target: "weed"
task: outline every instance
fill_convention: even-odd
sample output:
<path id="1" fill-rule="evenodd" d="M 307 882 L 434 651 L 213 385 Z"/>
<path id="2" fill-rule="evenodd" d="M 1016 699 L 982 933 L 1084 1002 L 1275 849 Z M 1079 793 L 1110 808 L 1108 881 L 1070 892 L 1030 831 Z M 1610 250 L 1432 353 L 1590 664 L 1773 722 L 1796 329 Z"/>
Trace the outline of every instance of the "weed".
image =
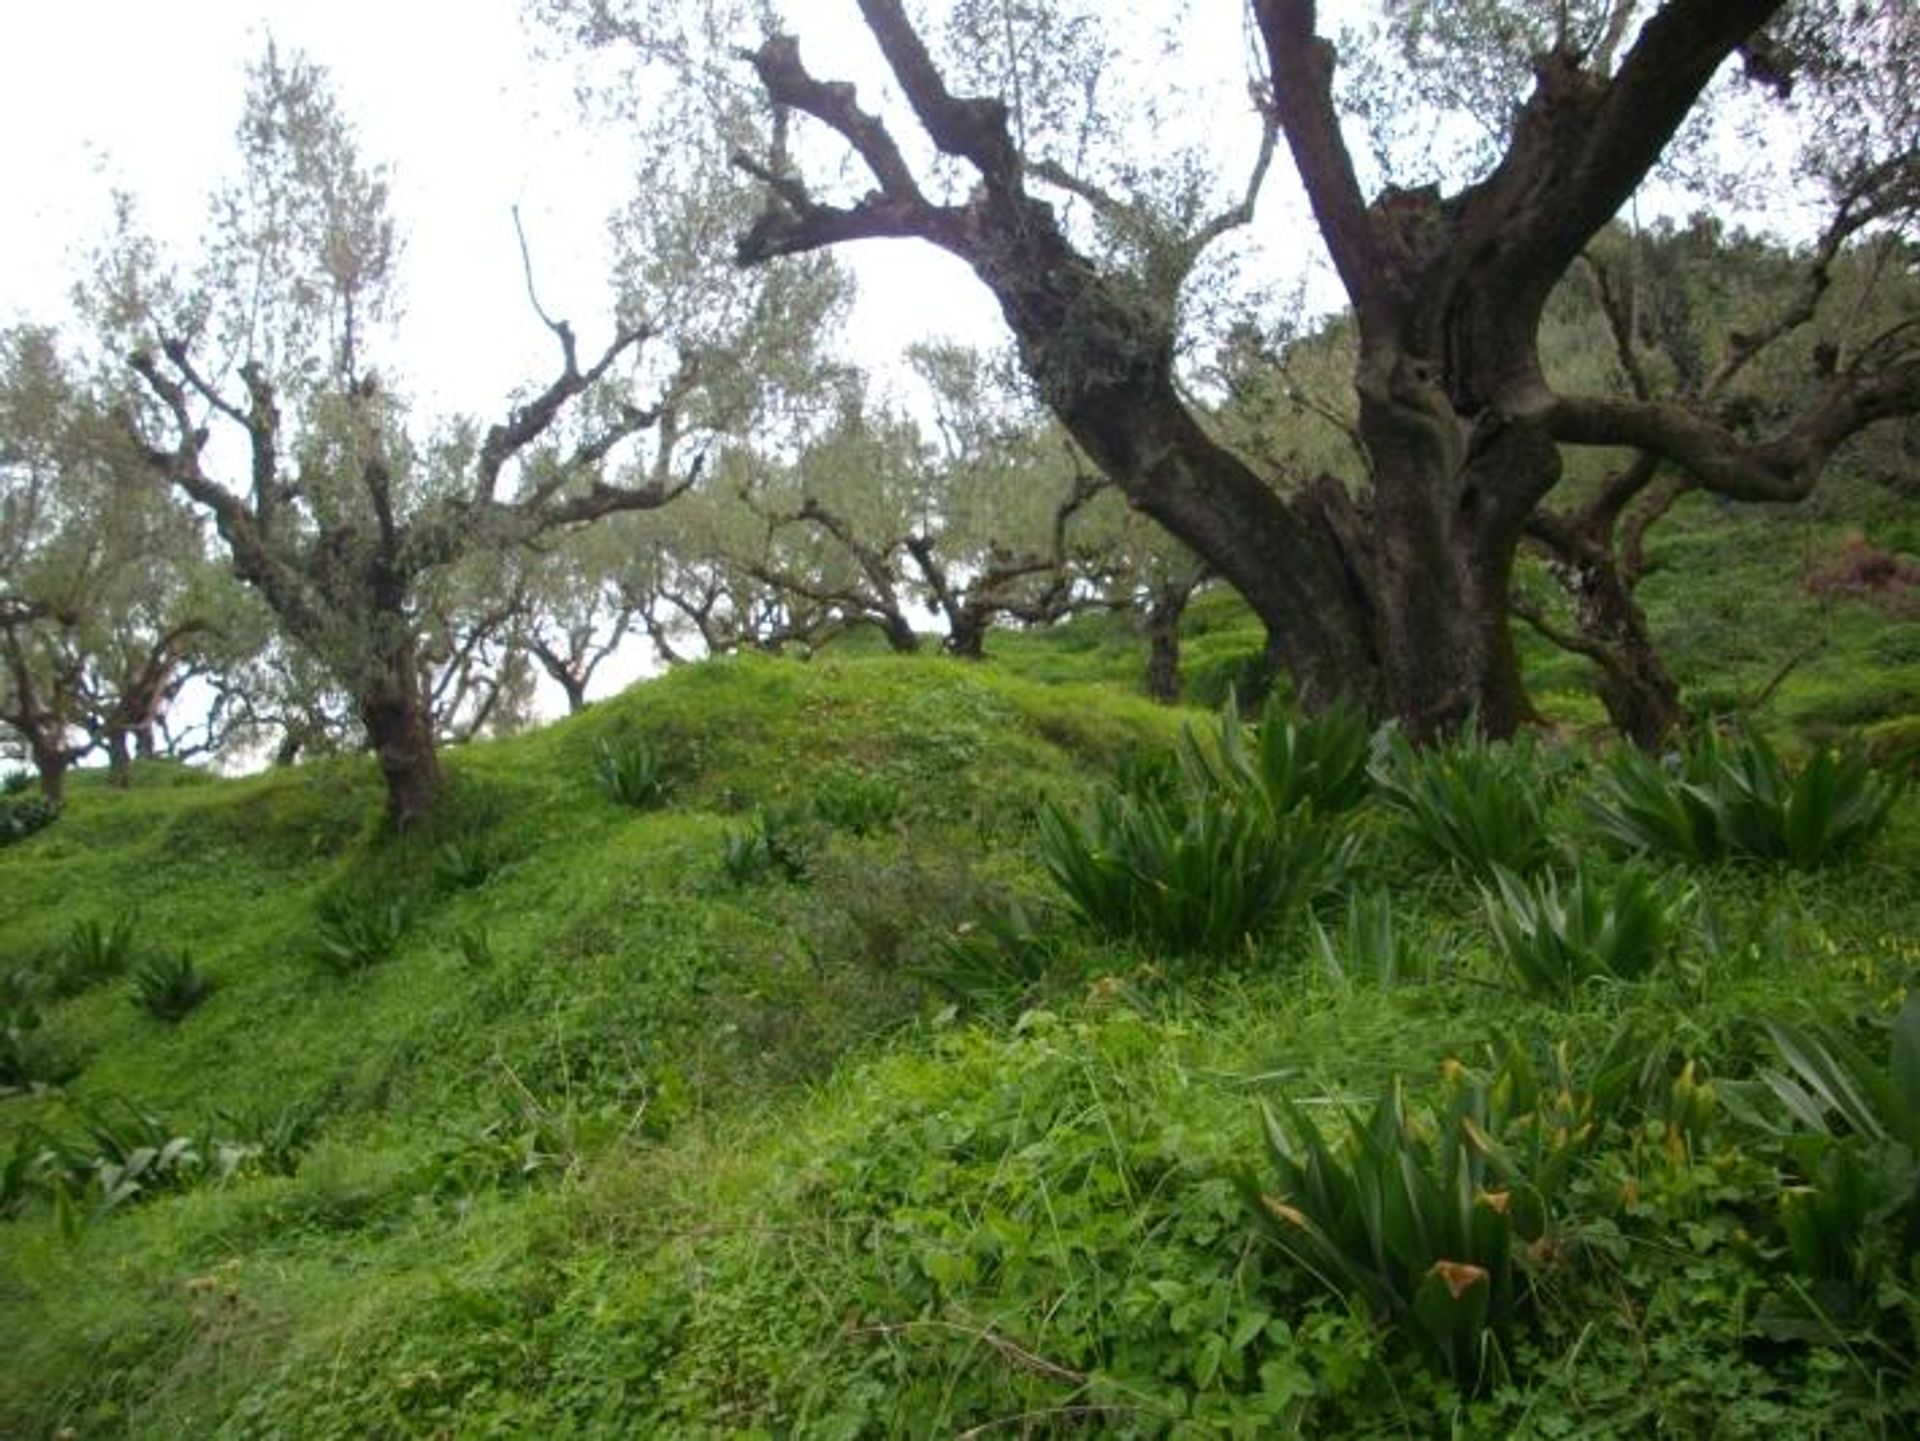
<path id="1" fill-rule="evenodd" d="M 55 970 L 54 988 L 57 994 L 71 995 L 124 971 L 132 957 L 138 926 L 133 915 L 122 913 L 107 922 L 94 917 L 75 921 L 72 925 Z"/>
<path id="2" fill-rule="evenodd" d="M 1626 747 L 1610 756 L 1593 793 L 1582 800 L 1585 811 L 1601 836 L 1619 848 L 1693 862 L 1742 857 L 1806 868 L 1825 864 L 1860 849 L 1882 829 L 1901 790 L 1897 782 L 1874 771 L 1861 753 L 1823 748 L 1814 752 L 1797 771 L 1790 771 L 1770 744 L 1756 732 L 1742 731 L 1724 739 L 1709 728 L 1683 753 L 1664 763 Z"/>
<path id="3" fill-rule="evenodd" d="M 406 906 L 401 900 L 373 895 L 339 895 L 329 899 L 320 909 L 316 939 L 319 960 L 334 975 L 345 976 L 367 968 L 392 956 L 404 934 L 408 919 Z"/>
<path id="4" fill-rule="evenodd" d="M 594 765 L 595 776 L 603 792 L 616 802 L 637 808 L 654 807 L 663 801 L 671 786 L 664 761 L 659 751 L 643 736 L 629 734 L 614 740 L 602 741 L 596 750 Z"/>
<path id="5" fill-rule="evenodd" d="M 212 984 L 185 951 L 171 951 L 144 960 L 133 972 L 132 1003 L 163 1022 L 177 1023 L 204 1001 L 211 991 Z"/>
<path id="6" fill-rule="evenodd" d="M 1543 864 L 1552 854 L 1542 779 L 1531 740 L 1491 741 L 1471 730 L 1447 742 L 1416 750 L 1397 732 L 1384 736 L 1370 771 L 1387 805 L 1396 814 L 1402 834 L 1433 861 L 1490 880 L 1498 867 L 1526 875 Z"/>
<path id="7" fill-rule="evenodd" d="M 1501 867 L 1495 867 L 1496 890 L 1485 893 L 1486 910 L 1501 957 L 1522 988 L 1536 995 L 1564 1001 L 1595 980 L 1632 981 L 1644 977 L 1668 950 L 1685 897 L 1675 885 L 1638 868 L 1626 868 L 1606 882 L 1582 871 L 1564 889 L 1551 873 L 1531 882 Z"/>

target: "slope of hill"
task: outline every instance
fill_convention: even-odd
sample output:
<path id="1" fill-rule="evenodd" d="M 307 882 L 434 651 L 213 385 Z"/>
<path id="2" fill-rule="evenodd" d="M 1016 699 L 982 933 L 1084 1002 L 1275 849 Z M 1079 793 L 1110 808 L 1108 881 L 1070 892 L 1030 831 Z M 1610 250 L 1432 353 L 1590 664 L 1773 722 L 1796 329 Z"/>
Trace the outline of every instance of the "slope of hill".
<path id="1" fill-rule="evenodd" d="M 1787 1125 L 1759 1078 L 1781 1066 L 1763 1019 L 1846 1025 L 1872 1066 L 1887 1066 L 1887 1026 L 1920 968 L 1920 824 L 1908 800 L 1865 856 L 1811 873 L 1724 863 L 1675 874 L 1680 934 L 1649 975 L 1538 997 L 1500 961 L 1481 884 L 1425 854 L 1377 796 L 1345 820 L 1357 851 L 1339 892 L 1209 961 L 1086 929 L 1045 876 L 1035 821 L 1051 799 L 1076 816 L 1105 776 L 1153 791 L 1183 717 L 1099 685 L 1045 685 L 1000 667 L 878 657 L 812 663 L 733 659 L 684 669 L 536 734 L 453 753 L 449 804 L 427 834 L 383 836 L 371 767 L 349 759 L 233 782 L 155 773 L 127 794 L 82 786 L 56 825 L 0 852 L 12 1094 L 0 1099 L 0 1311 L 11 1355 L 0 1377 L 0 1432 L 92 1436 L 1303 1434 L 1733 1434 L 1898 1432 L 1920 1416 L 1910 1336 L 1920 1289 L 1900 1265 L 1800 1279 L 1783 1221 L 1807 1186 L 1769 1130 Z M 1411 1316 L 1262 1239 L 1259 1193 L 1283 1210 L 1257 1103 L 1294 1102 L 1328 1130 L 1404 1088 L 1416 1142 L 1467 1076 L 1513 1091 L 1516 1044 L 1539 1073 L 1566 1163 L 1527 1171 L 1554 1220 L 1523 1257 L 1512 1319 L 1488 1328 L 1470 1375 L 1408 1339 Z M 1520 756 L 1567 868 L 1613 877 L 1579 801 L 1596 779 L 1580 755 Z M 129 1001 L 134 976 L 182 952 L 211 989 L 174 1021 Z M 1388 897 L 1392 943 L 1345 897 Z M 1523 1204 L 1487 1180 L 1475 1213 Z M 99 938 L 128 916 L 130 957 Z M 1861 1312 L 1844 1281 L 1875 1281 Z"/>

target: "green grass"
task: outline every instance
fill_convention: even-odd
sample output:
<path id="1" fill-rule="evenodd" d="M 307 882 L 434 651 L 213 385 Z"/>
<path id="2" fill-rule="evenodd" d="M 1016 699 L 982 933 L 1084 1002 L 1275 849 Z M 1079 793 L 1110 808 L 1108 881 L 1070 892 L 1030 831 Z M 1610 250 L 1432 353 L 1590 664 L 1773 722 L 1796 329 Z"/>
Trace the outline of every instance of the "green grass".
<path id="1" fill-rule="evenodd" d="M 212 989 L 173 1025 L 134 1008 L 124 978 L 38 999 L 45 1037 L 79 1068 L 63 1085 L 0 1098 L 0 1167 L 58 1140 L 83 1164 L 82 1111 L 135 1103 L 164 1132 L 235 1157 L 104 1209 L 84 1182 L 0 1194 L 0 1435 L 677 1436 L 1226 1435 L 1897 1435 L 1920 1421 L 1913 1278 L 1885 1276 L 1878 1309 L 1808 1331 L 1779 1215 L 1793 1157 L 1763 1124 L 1770 1021 L 1843 1030 L 1878 1065 L 1888 1019 L 1920 975 L 1920 806 L 1909 796 L 1864 853 L 1812 875 L 1734 864 L 1688 869 L 1694 900 L 1665 960 L 1640 978 L 1535 1000 L 1500 962 L 1472 879 L 1419 859 L 1375 798 L 1357 808 L 1354 889 L 1390 903 L 1397 946 L 1426 948 L 1383 987 L 1344 916 L 1344 893 L 1216 959 L 1180 958 L 1141 938 L 1109 943 L 1074 920 L 1037 860 L 1042 806 L 1084 807 L 1102 779 L 1171 751 L 1183 719 L 1112 683 L 1122 649 L 1090 630 L 1047 657 L 1043 637 L 1015 637 L 995 664 L 881 657 L 728 661 L 683 669 L 530 736 L 451 752 L 447 805 L 423 835 L 386 836 L 373 767 L 353 758 L 232 782 L 157 775 L 120 794 L 82 777 L 54 826 L 0 853 L 0 973 L 55 966 L 78 920 L 136 914 L 142 948 L 190 953 Z M 1443 1113 L 1448 1080 L 1514 1040 L 1598 1101 L 1540 1247 L 1516 1262 L 1526 1293 L 1495 1354 L 1441 1366 L 1263 1238 L 1242 1186 L 1272 1187 L 1260 1103 L 1313 1115 L 1330 1138 L 1399 1083 L 1414 1125 Z M 950 990 L 919 980 L 1016 901 L 1037 937 L 1007 986 Z M 813 848 L 804 880 L 728 878 L 724 842 L 768 807 L 808 817 Z M 392 954 L 342 974 L 324 961 L 321 916 L 347 896 L 403 907 Z M 595 758 L 620 737 L 642 737 L 674 783 L 643 811 L 606 795 Z M 1577 804 L 1589 771 L 1564 757 L 1546 820 L 1602 879 L 1616 874 Z"/>

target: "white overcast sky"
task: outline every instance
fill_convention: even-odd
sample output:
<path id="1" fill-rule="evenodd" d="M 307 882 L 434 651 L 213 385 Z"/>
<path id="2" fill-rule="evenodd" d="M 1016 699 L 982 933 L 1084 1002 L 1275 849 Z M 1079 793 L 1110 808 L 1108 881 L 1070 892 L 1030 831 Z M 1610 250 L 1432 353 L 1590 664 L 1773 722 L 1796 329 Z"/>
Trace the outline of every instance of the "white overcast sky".
<path id="1" fill-rule="evenodd" d="M 433 409 L 491 412 L 514 387 L 549 378 L 553 344 L 526 302 L 511 212 L 519 205 L 532 243 L 543 304 L 574 322 L 585 343 L 604 333 L 608 304 L 601 242 L 605 217 L 626 195 L 617 135 L 595 143 L 580 118 L 567 75 L 535 58 L 515 0 L 66 0 L 0 0 L 5 16 L 0 61 L 0 191 L 8 199 L 7 225 L 0 229 L 0 325 L 23 319 L 57 322 L 87 249 L 101 233 L 114 188 L 129 190 L 168 253 L 189 258 L 204 224 L 208 193 L 231 167 L 246 66 L 271 39 L 327 67 L 368 159 L 390 163 L 406 251 L 401 360 L 411 385 Z M 997 316 L 958 264 L 920 246 L 862 247 L 859 354 L 870 363 L 924 332 L 930 308 L 940 329 L 982 342 L 998 339 Z"/>

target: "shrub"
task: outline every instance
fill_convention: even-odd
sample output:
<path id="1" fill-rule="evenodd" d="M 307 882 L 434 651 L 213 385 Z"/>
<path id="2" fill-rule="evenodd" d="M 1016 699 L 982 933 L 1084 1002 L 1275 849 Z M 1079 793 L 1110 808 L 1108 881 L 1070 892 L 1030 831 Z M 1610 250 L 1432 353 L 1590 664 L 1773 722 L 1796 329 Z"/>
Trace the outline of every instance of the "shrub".
<path id="1" fill-rule="evenodd" d="M 321 964 L 336 975 L 347 975 L 364 969 L 390 957 L 403 937 L 408 919 L 403 901 L 372 895 L 338 895 L 323 904 L 318 915 L 317 950 Z"/>
<path id="2" fill-rule="evenodd" d="M 1249 743 L 1231 698 L 1220 719 L 1211 750 L 1199 743 L 1190 729 L 1182 735 L 1180 765 L 1190 784 L 1202 791 L 1236 798 L 1257 791 L 1277 814 L 1308 807 L 1321 814 L 1341 813 L 1365 801 L 1371 788 L 1367 771 L 1373 732 L 1359 712 L 1341 705 L 1312 717 L 1300 717 L 1278 700 L 1269 701 Z"/>
<path id="3" fill-rule="evenodd" d="M 1796 771 L 1790 771 L 1764 737 L 1745 731 L 1723 739 L 1710 728 L 1682 753 L 1662 762 L 1625 747 L 1612 755 L 1582 807 L 1601 836 L 1619 849 L 1696 862 L 1743 857 L 1799 867 L 1817 866 L 1852 853 L 1872 839 L 1883 826 L 1901 790 L 1896 780 L 1876 773 L 1863 755 L 1855 751 L 1818 750 Z"/>
<path id="4" fill-rule="evenodd" d="M 1667 951 L 1685 898 L 1674 886 L 1633 867 L 1623 870 L 1607 883 L 1581 872 L 1564 891 L 1551 873 L 1531 882 L 1501 867 L 1495 867 L 1496 892 L 1485 892 L 1486 909 L 1501 958 L 1523 988 L 1537 995 L 1565 1001 L 1592 980 L 1633 981 L 1645 976 Z"/>
<path id="5" fill-rule="evenodd" d="M 211 992 L 212 984 L 185 952 L 169 952 L 150 958 L 137 967 L 133 974 L 132 1000 L 135 1005 L 161 1021 L 178 1022 L 199 1005 Z"/>
<path id="6" fill-rule="evenodd" d="M 614 740 L 602 741 L 596 751 L 594 770 L 601 789 L 616 802 L 639 808 L 658 805 L 671 788 L 663 757 L 643 736 L 627 735 Z"/>
<path id="7" fill-rule="evenodd" d="M 1481 879 L 1490 879 L 1498 866 L 1524 875 L 1540 867 L 1551 855 L 1543 781 L 1530 740 L 1491 741 L 1471 730 L 1446 743 L 1415 750 L 1399 733 L 1388 733 L 1378 749 L 1371 772 L 1385 802 L 1395 814 L 1402 834 L 1420 851 L 1439 864 L 1455 867 Z"/>
<path id="8" fill-rule="evenodd" d="M 1430 1121 L 1409 1114 L 1399 1081 L 1390 1086 L 1367 1118 L 1348 1111 L 1341 1133 L 1332 1141 L 1303 1107 L 1287 1099 L 1264 1111 L 1267 1158 L 1277 1184 L 1270 1187 L 1251 1169 L 1238 1176 L 1263 1232 L 1311 1277 L 1407 1338 L 1433 1363 L 1470 1388 L 1493 1380 L 1526 1295 L 1518 1281 L 1521 1268 L 1554 1253 L 1544 1241 L 1597 1134 L 1601 1095 L 1575 1087 L 1564 1047 L 1555 1049 L 1553 1074 L 1543 1080 L 1525 1049 L 1509 1040 L 1496 1047 L 1486 1075 L 1449 1061 L 1444 1094 Z"/>
<path id="9" fill-rule="evenodd" d="M 40 796 L 12 796 L 0 797 L 0 847 L 22 840 L 52 824 L 58 817 L 61 809 L 59 805 Z"/>
<path id="10" fill-rule="evenodd" d="M 1166 798 L 1107 790 L 1098 796 L 1091 814 L 1078 823 L 1051 806 L 1040 815 L 1041 862 L 1076 912 L 1094 929 L 1109 935 L 1134 938 L 1173 953 L 1223 954 L 1240 949 L 1290 911 L 1309 902 L 1346 870 L 1353 849 L 1328 826 L 1304 814 L 1278 815 L 1263 803 L 1190 794 Z"/>
<path id="11" fill-rule="evenodd" d="M 59 995 L 73 994 L 123 971 L 131 959 L 138 928 L 135 918 L 123 913 L 108 921 L 92 918 L 74 921 L 55 969 L 54 986 Z"/>
<path id="12" fill-rule="evenodd" d="M 1349 897 L 1343 926 L 1337 940 L 1316 919 L 1311 922 L 1311 946 L 1322 973 L 1337 984 L 1364 980 L 1383 990 L 1430 979 L 1434 970 L 1434 957 L 1416 945 L 1399 926 L 1394 918 L 1392 897 L 1383 891 L 1364 895 L 1356 893 Z"/>

